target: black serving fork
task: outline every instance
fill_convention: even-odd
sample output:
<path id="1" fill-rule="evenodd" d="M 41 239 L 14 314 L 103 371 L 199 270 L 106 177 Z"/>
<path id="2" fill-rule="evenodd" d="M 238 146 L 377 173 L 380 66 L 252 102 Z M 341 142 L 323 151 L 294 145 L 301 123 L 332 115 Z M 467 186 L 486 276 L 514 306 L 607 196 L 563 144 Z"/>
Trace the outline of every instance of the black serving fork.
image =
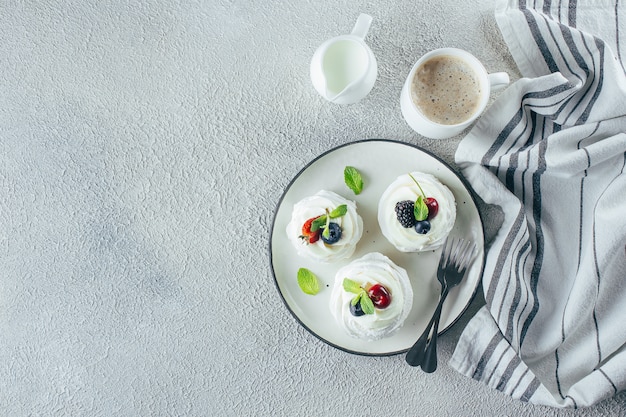
<path id="1" fill-rule="evenodd" d="M 475 249 L 475 244 L 469 241 L 458 238 L 448 238 L 444 243 L 443 249 L 437 271 L 437 278 L 441 285 L 441 294 L 439 302 L 431 319 L 423 333 L 407 353 L 406 358 L 406 362 L 412 366 L 420 366 L 424 372 L 431 373 L 435 371 L 437 367 L 436 345 L 437 341 L 439 323 L 443 304 L 451 289 L 459 284 L 462 280 L 473 256 Z"/>

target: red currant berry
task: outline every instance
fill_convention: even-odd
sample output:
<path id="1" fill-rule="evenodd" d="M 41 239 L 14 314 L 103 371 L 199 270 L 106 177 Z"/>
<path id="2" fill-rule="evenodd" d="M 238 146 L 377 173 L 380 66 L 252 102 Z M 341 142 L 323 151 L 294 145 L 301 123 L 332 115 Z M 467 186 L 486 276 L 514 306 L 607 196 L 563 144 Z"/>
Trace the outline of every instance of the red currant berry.
<path id="1" fill-rule="evenodd" d="M 369 298 L 371 299 L 373 303 L 376 308 L 383 309 L 389 306 L 391 302 L 391 295 L 385 287 L 380 284 L 376 284 L 369 288 L 368 293 Z"/>

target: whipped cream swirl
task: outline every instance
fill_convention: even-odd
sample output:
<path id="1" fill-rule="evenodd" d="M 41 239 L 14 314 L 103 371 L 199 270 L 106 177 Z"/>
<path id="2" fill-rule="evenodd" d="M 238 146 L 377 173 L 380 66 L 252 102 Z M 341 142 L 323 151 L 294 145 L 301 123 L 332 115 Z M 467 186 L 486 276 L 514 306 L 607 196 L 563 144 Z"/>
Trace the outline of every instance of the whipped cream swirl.
<path id="1" fill-rule="evenodd" d="M 372 252 L 348 264 L 337 271 L 330 299 L 330 310 L 338 324 L 350 336 L 366 340 L 376 340 L 390 336 L 400 328 L 408 316 L 413 303 L 413 291 L 406 270 L 398 266 L 385 256 L 377 252 Z M 374 314 L 367 314 L 356 317 L 350 313 L 350 304 L 356 294 L 345 291 L 343 287 L 343 278 L 348 278 L 366 288 L 378 283 L 384 286 L 391 295 L 391 302 L 388 307 L 381 309 L 376 308 Z"/>
<path id="2" fill-rule="evenodd" d="M 363 234 L 363 219 L 358 215 L 356 203 L 330 191 L 322 190 L 314 195 L 303 199 L 294 205 L 291 220 L 286 229 L 287 236 L 294 246 L 300 256 L 307 257 L 322 262 L 332 262 L 350 257 L 354 252 L 357 244 Z M 330 244 L 324 243 L 321 238 L 314 243 L 308 243 L 305 239 L 299 238 L 302 234 L 302 226 L 308 219 L 326 214 L 326 209 L 332 210 L 345 203 L 348 209 L 345 215 L 331 220 L 339 225 L 342 230 L 340 239 L 336 243 Z"/>
<path id="3" fill-rule="evenodd" d="M 429 232 L 425 234 L 418 234 L 414 228 L 404 228 L 397 219 L 395 209 L 396 203 L 406 200 L 416 201 L 421 194 L 420 189 L 408 174 L 401 175 L 392 183 L 388 187 L 379 200 L 378 213 L 378 221 L 382 232 L 389 242 L 402 252 L 417 252 L 435 249 L 441 246 L 453 227 L 456 219 L 456 203 L 452 192 L 435 177 L 429 174 L 418 172 L 410 173 L 420 185 L 426 196 L 436 198 L 439 207 L 438 214 L 430 221 L 431 227 Z"/>

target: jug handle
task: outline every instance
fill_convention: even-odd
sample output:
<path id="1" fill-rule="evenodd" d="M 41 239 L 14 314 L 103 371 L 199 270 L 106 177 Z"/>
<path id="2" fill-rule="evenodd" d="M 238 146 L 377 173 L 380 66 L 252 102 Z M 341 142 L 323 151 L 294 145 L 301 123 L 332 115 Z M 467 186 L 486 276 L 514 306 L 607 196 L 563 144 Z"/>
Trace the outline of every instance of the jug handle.
<path id="1" fill-rule="evenodd" d="M 364 39 L 370 27 L 372 20 L 372 16 L 362 13 L 361 13 L 358 18 L 352 30 L 351 34 L 360 38 Z"/>

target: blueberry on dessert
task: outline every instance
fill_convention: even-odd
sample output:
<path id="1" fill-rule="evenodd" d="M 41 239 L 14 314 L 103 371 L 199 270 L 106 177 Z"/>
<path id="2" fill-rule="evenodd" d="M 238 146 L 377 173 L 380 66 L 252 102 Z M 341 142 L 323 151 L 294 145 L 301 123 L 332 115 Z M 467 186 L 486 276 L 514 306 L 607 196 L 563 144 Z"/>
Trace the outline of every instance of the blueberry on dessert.
<path id="1" fill-rule="evenodd" d="M 355 303 L 350 303 L 349 310 L 350 312 L 353 316 L 358 317 L 363 316 L 365 313 L 362 308 L 361 305 L 360 301 Z"/>
<path id="2" fill-rule="evenodd" d="M 329 222 L 327 226 L 323 228 L 321 235 L 323 242 L 330 245 L 336 243 L 340 240 L 342 232 L 341 227 L 337 223 L 333 222 Z"/>
<path id="3" fill-rule="evenodd" d="M 416 223 L 414 227 L 415 231 L 420 234 L 426 234 L 430 231 L 431 227 L 430 222 L 427 220 L 423 220 L 416 222 Z"/>

